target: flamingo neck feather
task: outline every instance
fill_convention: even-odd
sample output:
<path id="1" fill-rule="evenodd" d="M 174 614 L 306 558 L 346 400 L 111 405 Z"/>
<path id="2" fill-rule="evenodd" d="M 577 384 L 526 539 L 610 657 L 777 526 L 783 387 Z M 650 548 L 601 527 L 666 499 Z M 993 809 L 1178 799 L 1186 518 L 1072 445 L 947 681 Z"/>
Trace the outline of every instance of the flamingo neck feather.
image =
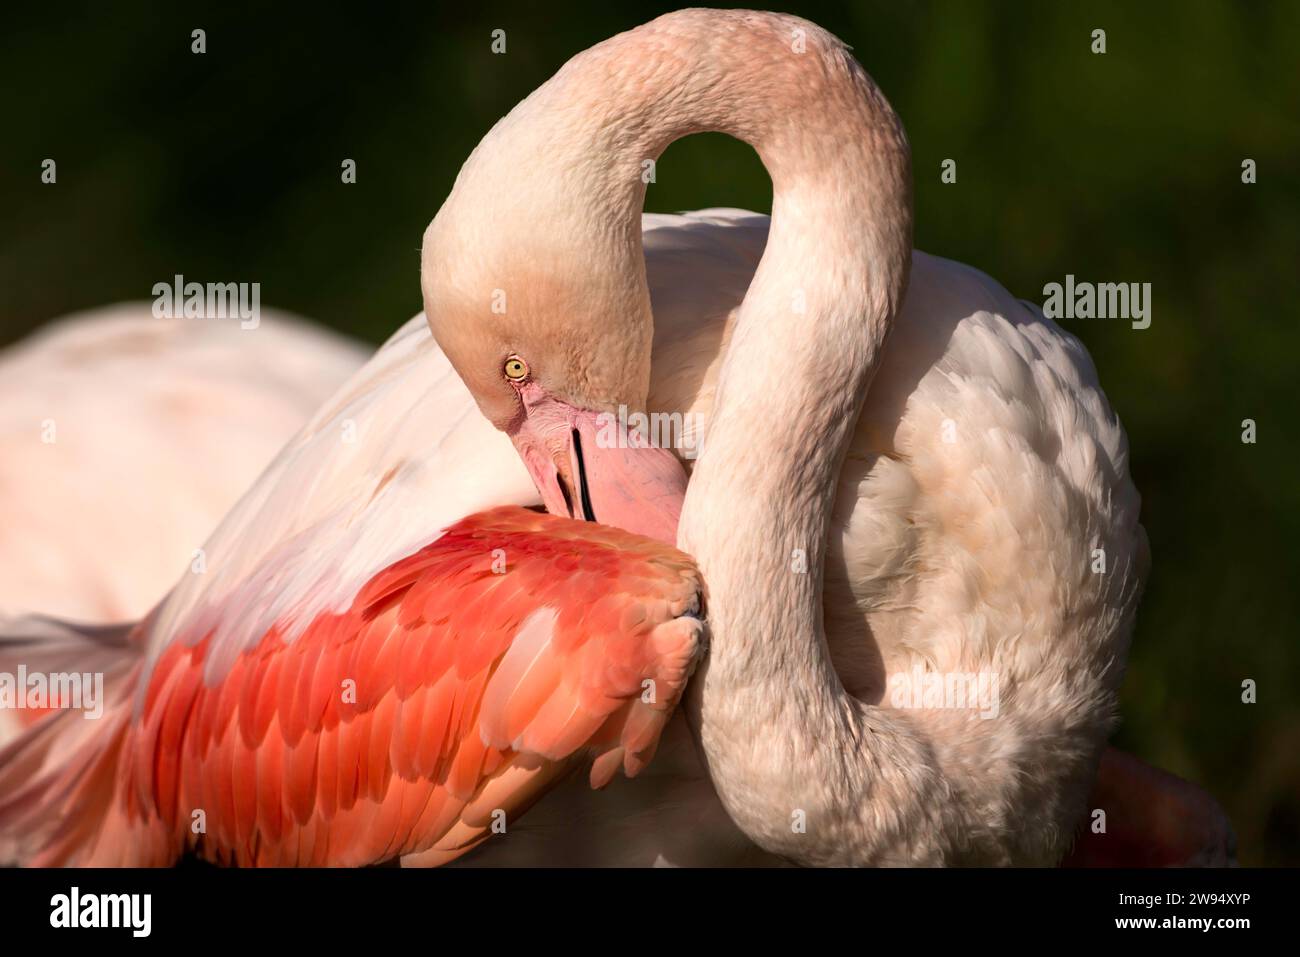
<path id="1" fill-rule="evenodd" d="M 708 588 L 712 649 L 708 667 L 690 689 L 703 755 L 728 813 L 762 847 L 810 862 L 828 861 L 862 840 L 827 795 L 808 788 L 821 774 L 844 783 L 869 776 L 872 757 L 856 745 L 862 722 L 830 664 L 821 621 L 822 568 L 836 477 L 887 332 L 906 289 L 912 242 L 910 155 L 902 125 L 878 88 L 835 37 L 799 17 L 741 11 L 686 10 L 659 19 L 580 53 L 494 127 L 465 165 L 450 196 L 425 235 L 424 288 L 429 315 L 454 315 L 456 306 L 508 281 L 522 291 L 541 289 L 565 314 L 556 339 L 576 330 L 599 368 L 574 363 L 564 378 L 577 405 L 643 404 L 649 387 L 652 326 L 640 221 L 651 166 L 672 141 L 696 132 L 721 131 L 753 146 L 772 178 L 773 206 L 768 244 L 737 316 L 733 338 L 721 368 L 713 418 L 686 497 L 678 544 L 699 561 Z M 791 839 L 791 814 L 800 809 L 810 816 L 809 830 Z M 440 331 L 453 345 L 462 332 L 448 323 Z"/>
<path id="2" fill-rule="evenodd" d="M 556 201 L 565 202 L 579 189 L 572 176 L 598 183 L 595 202 L 575 205 L 589 224 L 571 232 L 590 245 L 582 254 L 630 283 L 607 307 L 636 317 L 635 343 L 651 335 L 638 221 L 646 190 L 641 173 L 675 139 L 699 131 L 725 132 L 754 146 L 773 180 L 773 210 L 767 247 L 736 318 L 705 446 L 693 472 L 679 531 L 679 546 L 698 559 L 709 591 L 711 659 L 691 690 L 692 713 L 710 774 L 728 811 L 746 833 L 767 849 L 812 864 L 860 858 L 878 830 L 857 815 L 869 802 L 844 801 L 844 793 L 875 793 L 888 802 L 889 783 L 875 771 L 882 761 L 926 761 L 921 743 L 892 732 L 887 716 L 868 714 L 845 693 L 829 659 L 822 623 L 822 570 L 837 475 L 884 341 L 906 289 L 912 242 L 910 156 L 902 125 L 877 87 L 835 37 L 798 18 L 744 12 L 684 11 L 608 41 L 574 60 L 537 94 L 535 109 L 546 115 L 575 118 L 559 149 L 566 158 L 549 180 Z M 804 812 L 806 828 L 791 827 L 795 813 Z"/>

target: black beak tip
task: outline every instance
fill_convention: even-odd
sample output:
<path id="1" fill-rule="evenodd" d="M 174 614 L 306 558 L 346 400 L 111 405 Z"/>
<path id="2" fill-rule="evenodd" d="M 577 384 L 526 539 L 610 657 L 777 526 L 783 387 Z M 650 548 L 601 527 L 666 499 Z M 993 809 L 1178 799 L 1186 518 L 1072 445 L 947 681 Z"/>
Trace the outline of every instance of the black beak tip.
<path id="1" fill-rule="evenodd" d="M 587 478 L 580 434 L 577 429 L 573 429 L 571 433 L 572 442 L 578 471 L 577 478 L 579 496 L 583 520 L 591 522 L 597 522 L 590 499 Z"/>

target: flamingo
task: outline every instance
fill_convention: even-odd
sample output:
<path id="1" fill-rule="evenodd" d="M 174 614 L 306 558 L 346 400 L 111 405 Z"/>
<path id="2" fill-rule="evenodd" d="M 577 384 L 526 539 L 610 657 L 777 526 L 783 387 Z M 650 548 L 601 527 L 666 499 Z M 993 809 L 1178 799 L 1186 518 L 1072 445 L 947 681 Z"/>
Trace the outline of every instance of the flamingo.
<path id="1" fill-rule="evenodd" d="M 0 355 L 0 485 L 5 535 L 0 536 L 0 617 L 36 612 L 96 624 L 140 619 L 169 587 L 177 569 L 198 560 L 197 548 L 285 441 L 367 356 L 360 346 L 281 311 L 263 310 L 257 330 L 241 330 L 236 323 L 161 321 L 142 303 L 125 303 L 62 317 Z M 0 711 L 0 743 L 10 740 L 42 711 Z"/>
<path id="2" fill-rule="evenodd" d="M 240 330 L 237 324 L 156 319 L 148 303 L 125 303 L 60 318 L 0 355 L 0 475 L 5 535 L 0 540 L 0 614 L 35 612 L 92 622 L 136 620 L 148 611 L 235 501 L 306 419 L 367 357 L 362 347 L 287 314 L 264 309 L 257 330 Z"/>
<path id="3" fill-rule="evenodd" d="M 582 53 L 499 123 L 474 152 L 424 239 L 424 306 L 288 445 L 210 539 L 208 574 L 184 577 L 143 623 L 111 634 L 10 632 L 9 643 L 31 659 L 51 647 L 100 647 L 115 661 L 111 715 L 93 732 L 63 712 L 0 756 L 0 854 L 25 863 L 167 863 L 187 848 L 221 862 L 436 864 L 568 840 L 556 812 L 608 806 L 617 820 L 586 818 L 586 838 L 608 826 L 615 854 L 672 863 L 750 859 L 808 863 L 1054 863 L 1067 849 L 1108 735 L 1146 554 L 1122 434 L 1079 343 L 976 270 L 912 251 L 907 143 L 885 99 L 834 37 L 801 19 L 743 12 L 680 11 Z M 773 219 L 726 211 L 640 220 L 642 164 L 678 136 L 707 128 L 753 142 L 774 180 Z M 971 714 L 889 706 L 886 688 L 924 669 L 997 669 L 1006 679 L 1001 718 L 979 725 Z M 621 407 L 692 412 L 709 424 L 689 485 L 679 457 L 643 442 L 601 443 L 599 417 Z M 690 734 L 672 711 L 702 653 L 701 577 L 712 648 L 689 692 Z M 587 754 L 602 794 L 589 799 L 563 773 Z M 1084 557 L 1100 547 L 1110 557 L 1106 576 L 1090 578 Z"/>

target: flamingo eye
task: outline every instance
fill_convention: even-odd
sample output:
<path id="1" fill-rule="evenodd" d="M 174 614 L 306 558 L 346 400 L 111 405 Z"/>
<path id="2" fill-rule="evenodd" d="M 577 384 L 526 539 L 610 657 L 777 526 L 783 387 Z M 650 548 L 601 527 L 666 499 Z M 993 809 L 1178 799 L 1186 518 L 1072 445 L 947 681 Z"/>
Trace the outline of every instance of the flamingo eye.
<path id="1" fill-rule="evenodd" d="M 521 382 L 526 379 L 529 373 L 529 368 L 526 362 L 518 356 L 512 356 L 506 359 L 504 367 L 504 373 L 507 378 L 513 382 Z"/>

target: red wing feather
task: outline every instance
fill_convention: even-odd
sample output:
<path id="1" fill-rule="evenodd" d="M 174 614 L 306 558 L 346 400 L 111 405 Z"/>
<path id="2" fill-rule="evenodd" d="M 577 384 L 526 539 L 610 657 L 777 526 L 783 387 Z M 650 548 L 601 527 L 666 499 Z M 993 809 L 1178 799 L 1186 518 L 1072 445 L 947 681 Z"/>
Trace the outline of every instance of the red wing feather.
<path id="1" fill-rule="evenodd" d="M 633 774 L 647 761 L 698 657 L 700 624 L 685 614 L 697 610 L 699 579 L 691 560 L 670 547 L 610 528 L 505 507 L 469 517 L 428 546 L 374 575 L 345 612 L 320 615 L 289 642 L 275 628 L 244 653 L 215 687 L 202 683 L 207 643 L 172 642 L 151 673 L 141 718 L 128 729 L 118 769 L 117 807 L 107 818 L 121 837 L 162 828 L 171 839 L 143 842 L 163 858 L 189 847 L 215 861 L 244 864 L 364 865 L 401 855 L 422 863 L 440 863 L 468 850 L 489 833 L 495 812 L 520 813 L 584 751 L 597 755 L 592 784 L 603 785 L 620 765 Z M 104 834 L 94 856 L 117 860 L 132 857 Z"/>

